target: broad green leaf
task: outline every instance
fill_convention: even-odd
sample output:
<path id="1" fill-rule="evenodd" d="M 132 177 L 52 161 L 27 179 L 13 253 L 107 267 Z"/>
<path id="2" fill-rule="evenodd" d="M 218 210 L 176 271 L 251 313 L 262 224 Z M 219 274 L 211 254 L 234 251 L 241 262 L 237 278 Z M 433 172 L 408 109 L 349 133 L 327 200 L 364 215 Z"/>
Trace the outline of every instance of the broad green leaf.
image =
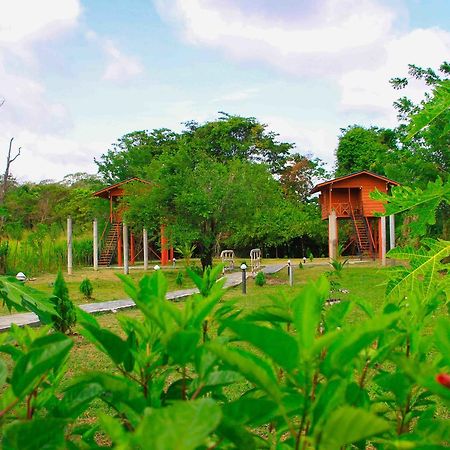
<path id="1" fill-rule="evenodd" d="M 310 281 L 302 290 L 298 296 L 292 301 L 293 319 L 296 329 L 299 348 L 300 353 L 306 357 L 310 352 L 313 346 L 320 321 L 322 308 L 329 291 L 329 284 L 327 278 L 323 276 L 316 282 Z"/>
<path id="2" fill-rule="evenodd" d="M 281 394 L 277 384 L 278 382 L 271 366 L 253 353 L 241 349 L 233 348 L 214 342 L 210 342 L 205 346 L 212 352 L 222 359 L 226 363 L 238 371 L 250 381 L 258 387 L 266 392 L 276 401 L 280 400 Z"/>
<path id="3" fill-rule="evenodd" d="M 63 363 L 73 345 L 73 341 L 65 335 L 59 333 L 55 333 L 36 339 L 33 343 L 29 352 L 24 354 L 17 362 L 11 378 L 11 384 L 16 395 L 20 397 L 32 391 L 41 378 L 46 376 L 49 371 L 58 367 Z"/>
<path id="4" fill-rule="evenodd" d="M 85 382 L 77 383 L 69 387 L 65 390 L 63 398 L 58 406 L 58 413 L 63 417 L 77 418 L 82 412 L 86 410 L 90 403 L 92 401 L 96 398 L 100 397 L 104 390 L 103 386 L 95 381 L 93 382 Z"/>
<path id="5" fill-rule="evenodd" d="M 224 416 L 236 423 L 243 424 L 247 424 L 253 426 L 258 426 L 270 422 L 278 408 L 275 402 L 267 398 L 253 398 L 245 396 L 233 401 L 225 403 L 222 408 Z"/>
<path id="6" fill-rule="evenodd" d="M 255 436 L 250 433 L 246 428 L 239 423 L 230 420 L 229 416 L 224 416 L 218 428 L 218 434 L 223 437 L 230 441 L 239 449 L 245 449 L 252 450 L 257 448 L 255 440 Z"/>
<path id="7" fill-rule="evenodd" d="M 396 186 L 392 188 L 390 196 L 376 190 L 369 195 L 372 199 L 385 202 L 385 212 L 383 215 L 389 215 L 407 211 L 410 216 L 413 216 L 413 220 L 410 224 L 411 234 L 417 236 L 422 236 L 426 234 L 427 226 L 435 224 L 436 210 L 441 202 L 450 203 L 450 180 L 446 180 L 445 185 L 439 177 L 434 183 L 430 181 L 424 190 L 417 187 L 413 188 L 406 186 Z"/>
<path id="8" fill-rule="evenodd" d="M 82 321 L 81 324 L 82 326 L 81 333 L 91 342 L 110 357 L 113 362 L 117 365 L 121 364 L 126 358 L 128 356 L 129 350 L 127 342 L 123 340 L 118 336 L 107 329 L 97 327 L 89 323 Z"/>
<path id="9" fill-rule="evenodd" d="M 359 353 L 363 349 L 368 347 L 377 337 L 391 326 L 400 316 L 399 312 L 391 314 L 387 314 L 371 319 L 348 331 L 340 333 L 328 350 L 324 363 L 323 368 L 325 374 L 329 375 L 336 372 L 340 373 L 350 369 L 352 366 L 350 363 Z"/>
<path id="10" fill-rule="evenodd" d="M 387 256 L 391 258 L 409 261 L 409 267 L 401 266 L 397 266 L 393 269 L 391 279 L 388 284 L 386 293 L 390 297 L 395 295 L 399 296 L 403 296 L 419 288 L 425 297 L 427 297 L 440 289 L 448 289 L 450 285 L 450 278 L 447 274 L 448 266 L 444 261 L 450 256 L 450 242 L 441 240 L 425 239 L 422 243 L 425 245 L 418 249 L 412 247 L 396 248 L 389 251 Z"/>
<path id="11" fill-rule="evenodd" d="M 354 305 L 349 301 L 341 301 L 341 302 L 329 306 L 326 310 L 324 316 L 325 326 L 325 330 L 328 332 L 336 329 L 342 326 L 347 316 L 351 310 Z"/>
<path id="12" fill-rule="evenodd" d="M 5 428 L 3 443 L 2 448 L 5 450 L 20 450 L 65 449 L 65 440 L 64 431 L 67 424 L 67 420 L 48 417 L 45 418 L 37 418 L 27 421 L 16 421 L 12 423 Z"/>
<path id="13" fill-rule="evenodd" d="M 226 322 L 226 326 L 239 336 L 239 338 L 250 343 L 262 351 L 272 359 L 277 364 L 289 372 L 297 368 L 299 355 L 297 341 L 289 334 L 281 330 L 258 325 L 248 321 L 238 320 Z"/>
<path id="14" fill-rule="evenodd" d="M 450 111 L 450 79 L 439 81 L 434 88 L 431 100 L 426 103 L 423 108 L 412 116 L 409 128 L 409 132 L 406 139 L 408 140 L 412 139 L 415 135 L 428 126 L 437 118 Z"/>
<path id="15" fill-rule="evenodd" d="M 78 411 L 82 410 L 86 406 L 84 402 L 89 402 L 91 397 L 97 393 L 98 398 L 113 406 L 118 411 L 123 412 L 132 410 L 137 415 L 142 414 L 146 406 L 146 400 L 143 395 L 141 387 L 127 378 L 121 376 L 98 372 L 92 372 L 76 378 L 67 390 L 68 394 L 67 399 L 64 397 L 62 401 L 61 411 L 72 416 Z M 80 399 L 76 398 L 77 391 L 80 395 Z"/>
<path id="16" fill-rule="evenodd" d="M 335 450 L 341 448 L 342 446 L 357 442 L 383 433 L 390 429 L 390 424 L 372 413 L 363 409 L 346 406 L 342 406 L 330 414 L 321 431 L 316 430 L 316 442 L 321 443 L 316 447 L 321 450 Z"/>
<path id="17" fill-rule="evenodd" d="M 221 411 L 218 405 L 211 399 L 200 399 L 194 401 L 178 402 L 164 408 L 147 410 L 132 439 L 133 445 L 142 448 L 148 448 L 154 450 L 193 450 L 205 444 L 207 438 L 215 431 L 221 420 Z"/>
<path id="18" fill-rule="evenodd" d="M 245 381 L 242 375 L 235 371 L 227 370 L 214 370 L 207 375 L 204 379 L 200 381 L 199 379 L 194 380 L 192 389 L 196 389 L 200 383 L 205 386 L 206 390 L 211 387 L 229 385 L 235 383 Z"/>
<path id="19" fill-rule="evenodd" d="M 40 321 L 44 324 L 48 324 L 52 323 L 52 316 L 58 316 L 53 304 L 50 300 L 47 294 L 32 288 L 17 280 L 13 277 L 0 277 L 0 296 L 9 310 L 14 309 L 18 311 L 31 311 L 38 315 Z"/>
<path id="20" fill-rule="evenodd" d="M 167 343 L 167 353 L 171 356 L 175 363 L 183 366 L 184 365 L 191 360 L 195 353 L 197 345 L 200 339 L 200 332 L 197 330 L 191 329 L 189 330 L 180 330 L 171 335 Z"/>

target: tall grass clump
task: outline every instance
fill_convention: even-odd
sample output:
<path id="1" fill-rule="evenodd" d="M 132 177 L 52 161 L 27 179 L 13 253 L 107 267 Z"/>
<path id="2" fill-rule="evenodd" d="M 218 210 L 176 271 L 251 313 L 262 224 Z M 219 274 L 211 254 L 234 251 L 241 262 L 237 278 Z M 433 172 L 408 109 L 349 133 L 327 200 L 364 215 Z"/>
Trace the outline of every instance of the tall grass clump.
<path id="1" fill-rule="evenodd" d="M 5 271 L 10 274 L 14 274 L 21 270 L 29 276 L 39 273 L 48 272 L 55 272 L 61 267 L 67 265 L 67 244 L 66 237 L 62 234 L 56 238 L 49 235 L 36 235 L 36 233 L 30 233 L 19 240 L 12 239 L 2 242 L 8 242 L 8 251 L 5 257 Z M 85 237 L 81 237 L 73 239 L 73 266 L 87 266 L 92 264 L 92 239 Z"/>

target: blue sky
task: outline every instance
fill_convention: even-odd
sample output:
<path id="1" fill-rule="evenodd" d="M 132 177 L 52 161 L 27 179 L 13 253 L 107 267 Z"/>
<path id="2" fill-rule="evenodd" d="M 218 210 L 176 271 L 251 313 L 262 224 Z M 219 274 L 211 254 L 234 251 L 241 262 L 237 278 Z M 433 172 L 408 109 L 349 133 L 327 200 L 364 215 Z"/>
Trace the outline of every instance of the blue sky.
<path id="1" fill-rule="evenodd" d="M 130 0 L 17 0 L 13 2 L 0 1 L 0 97 L 6 100 L 0 110 L 0 145 L 5 154 L 10 138 L 14 136 L 16 145 L 22 147 L 22 153 L 12 166 L 13 174 L 21 180 L 61 179 L 67 174 L 80 171 L 95 173 L 94 157 L 99 157 L 122 135 L 133 130 L 166 127 L 179 130 L 183 121 L 194 119 L 201 122 L 217 117 L 218 111 L 257 117 L 285 140 L 295 143 L 299 152 L 319 157 L 332 166 L 340 128 L 352 124 L 394 126 L 396 122 L 392 101 L 400 95 L 388 85 L 389 77 L 406 74 L 407 63 L 435 67 L 450 56 L 450 1 L 444 0 Z M 425 87 L 416 82 L 408 91 L 409 96 L 419 99 Z"/>

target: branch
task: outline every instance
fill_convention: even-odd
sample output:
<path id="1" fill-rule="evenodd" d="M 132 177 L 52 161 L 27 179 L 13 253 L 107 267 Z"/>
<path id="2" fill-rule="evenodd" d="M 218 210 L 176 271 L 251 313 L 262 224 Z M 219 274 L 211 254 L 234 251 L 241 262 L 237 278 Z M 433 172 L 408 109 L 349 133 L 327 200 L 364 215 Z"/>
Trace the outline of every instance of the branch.
<path id="1" fill-rule="evenodd" d="M 19 147 L 17 155 L 9 161 L 10 163 L 14 162 L 21 153 L 21 147 Z"/>

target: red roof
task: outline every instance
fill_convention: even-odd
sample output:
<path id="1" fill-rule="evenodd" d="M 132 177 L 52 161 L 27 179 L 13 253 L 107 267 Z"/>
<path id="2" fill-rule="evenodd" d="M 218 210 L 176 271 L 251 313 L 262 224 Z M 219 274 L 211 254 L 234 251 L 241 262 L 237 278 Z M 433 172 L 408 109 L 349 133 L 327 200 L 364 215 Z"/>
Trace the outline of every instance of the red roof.
<path id="1" fill-rule="evenodd" d="M 399 186 L 399 183 L 393 180 L 387 178 L 387 177 L 376 174 L 369 171 L 361 171 L 357 172 L 351 174 L 335 178 L 335 179 L 320 183 L 315 186 L 309 193 L 312 194 L 321 191 L 323 187 L 336 182 L 362 175 L 368 175 L 375 178 L 385 181 L 390 184 Z"/>
<path id="2" fill-rule="evenodd" d="M 125 184 L 132 182 L 140 182 L 146 184 L 153 184 L 153 183 L 142 179 L 137 177 L 134 177 L 127 180 L 111 185 L 100 190 L 92 194 L 94 196 L 108 198 L 107 193 Z"/>

